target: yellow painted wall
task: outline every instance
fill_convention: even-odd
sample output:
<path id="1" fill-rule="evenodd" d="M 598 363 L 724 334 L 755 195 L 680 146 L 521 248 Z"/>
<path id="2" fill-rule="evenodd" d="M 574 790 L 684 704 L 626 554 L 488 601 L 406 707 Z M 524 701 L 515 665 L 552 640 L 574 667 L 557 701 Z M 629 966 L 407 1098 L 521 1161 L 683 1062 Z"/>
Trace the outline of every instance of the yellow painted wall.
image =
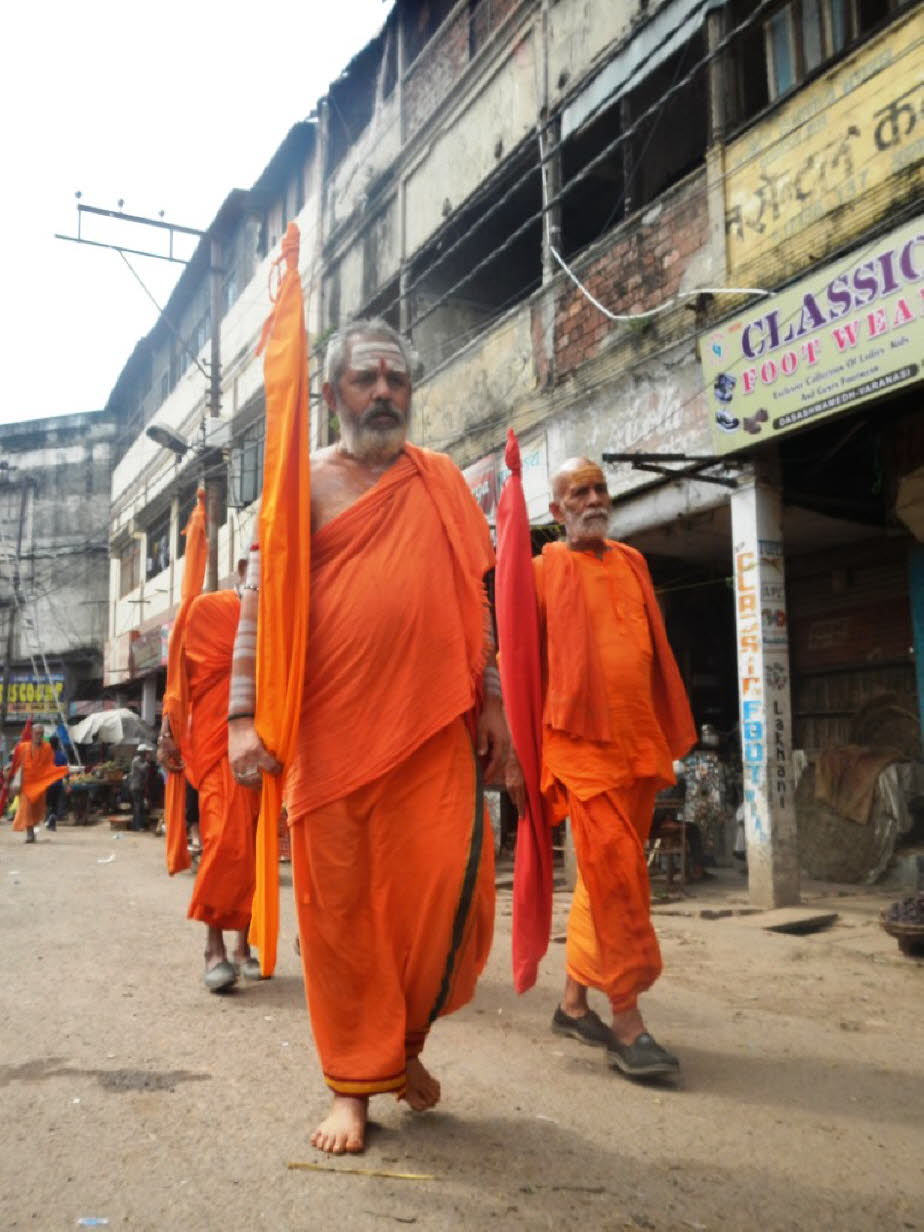
<path id="1" fill-rule="evenodd" d="M 924 11 L 920 7 L 838 65 L 731 144 L 726 151 L 726 227 L 729 279 L 740 285 L 775 285 L 859 236 L 902 203 L 920 195 L 924 180 Z"/>
<path id="2" fill-rule="evenodd" d="M 440 450 L 445 449 L 464 433 L 489 422 L 497 421 L 497 437 L 502 439 L 504 424 L 516 403 L 535 388 L 536 381 L 533 363 L 530 306 L 526 304 L 456 356 L 436 373 L 421 384 L 414 397 L 412 439 L 417 443 Z M 465 456 L 464 463 L 474 458 Z"/>

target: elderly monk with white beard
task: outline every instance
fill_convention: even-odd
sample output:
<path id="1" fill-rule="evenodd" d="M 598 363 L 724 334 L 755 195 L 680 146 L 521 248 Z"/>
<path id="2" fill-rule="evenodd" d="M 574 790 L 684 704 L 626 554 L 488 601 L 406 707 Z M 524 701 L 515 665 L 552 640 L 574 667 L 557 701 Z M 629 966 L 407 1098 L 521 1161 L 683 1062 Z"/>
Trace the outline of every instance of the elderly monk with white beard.
<path id="1" fill-rule="evenodd" d="M 552 1031 L 607 1049 L 609 1065 L 634 1078 L 676 1073 L 679 1062 L 648 1033 L 637 999 L 661 974 L 661 958 L 650 916 L 650 896 L 645 850 L 657 790 L 674 781 L 672 762 L 685 754 L 696 738 L 686 694 L 668 641 L 645 559 L 636 550 L 606 537 L 612 503 L 601 467 L 585 456 L 565 461 L 553 478 L 552 515 L 565 526 L 566 541 L 547 545 L 534 563 L 542 642 L 544 695 L 541 787 L 554 822 L 570 816 L 579 872 L 567 929 L 565 989 L 552 1021 Z M 588 1005 L 588 987 L 602 991 L 610 1001 L 611 1021 L 606 1025 Z M 517 794 L 514 770 L 509 786 Z"/>
<path id="2" fill-rule="evenodd" d="M 369 1096 L 389 1092 L 421 1111 L 437 1103 L 441 1088 L 419 1059 L 432 1022 L 469 1001 L 490 949 L 494 910 L 493 847 L 479 787 L 503 772 L 509 747 L 483 579 L 494 562 L 488 528 L 457 467 L 446 457 L 407 442 L 412 390 L 410 357 L 403 339 L 383 321 L 357 321 L 344 328 L 328 345 L 322 396 L 339 419 L 341 440 L 312 456 L 312 546 L 308 659 L 297 755 L 287 775 L 286 794 L 302 958 L 314 1041 L 333 1100 L 329 1114 L 311 1137 L 316 1148 L 336 1154 L 363 1150 Z M 253 651 L 259 580 L 255 561 L 244 594 L 231 695 L 229 731 L 232 766 L 240 782 L 252 784 L 279 766 L 260 741 L 253 724 Z"/>

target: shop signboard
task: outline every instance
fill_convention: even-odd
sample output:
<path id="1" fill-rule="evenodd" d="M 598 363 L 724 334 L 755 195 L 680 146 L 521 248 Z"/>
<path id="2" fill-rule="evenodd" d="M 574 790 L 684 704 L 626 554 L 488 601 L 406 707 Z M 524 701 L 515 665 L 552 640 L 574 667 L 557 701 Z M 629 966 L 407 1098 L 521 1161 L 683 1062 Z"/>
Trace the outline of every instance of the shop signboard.
<path id="1" fill-rule="evenodd" d="M 36 676 L 32 674 L 12 672 L 10 677 L 6 711 L 8 720 L 18 717 L 53 718 L 57 715 L 59 706 L 64 706 L 64 675 L 52 673 L 48 676 Z M 3 684 L 0 680 L 0 703 L 3 699 Z"/>
<path id="2" fill-rule="evenodd" d="M 921 382 L 924 363 L 924 216 L 826 266 L 782 292 L 755 303 L 750 309 L 700 337 L 700 357 L 716 453 L 725 454 L 797 430 Z"/>
<path id="3" fill-rule="evenodd" d="M 852 241 L 880 217 L 886 217 L 890 201 L 909 197 L 924 184 L 921 142 L 924 135 L 924 86 L 920 51 L 924 28 L 924 11 L 918 6 L 779 106 L 729 144 L 725 154 L 726 220 L 728 262 L 731 285 L 765 285 L 774 270 L 793 269 L 806 252 L 825 254 Z"/>
<path id="4" fill-rule="evenodd" d="M 547 448 L 545 433 L 520 442 L 523 487 L 530 521 L 548 521 L 549 487 Z M 504 484 L 510 473 L 505 462 L 505 451 L 502 449 L 491 455 L 487 455 L 463 470 L 463 475 L 478 504 L 491 524 L 495 523 L 498 500 Z"/>
<path id="5" fill-rule="evenodd" d="M 131 646 L 131 674 L 136 677 L 147 674 L 167 664 L 170 624 L 164 623 L 138 633 Z"/>
<path id="6" fill-rule="evenodd" d="M 495 459 L 493 455 L 489 455 L 465 468 L 462 473 L 476 501 L 488 520 L 493 522 L 496 511 L 498 489 Z"/>
<path id="7" fill-rule="evenodd" d="M 520 439 L 520 450 L 523 488 L 529 517 L 532 522 L 550 522 L 549 507 L 549 478 L 547 440 L 543 433 L 537 436 Z M 497 453 L 497 490 L 499 494 L 510 472 L 504 460 L 504 449 Z"/>

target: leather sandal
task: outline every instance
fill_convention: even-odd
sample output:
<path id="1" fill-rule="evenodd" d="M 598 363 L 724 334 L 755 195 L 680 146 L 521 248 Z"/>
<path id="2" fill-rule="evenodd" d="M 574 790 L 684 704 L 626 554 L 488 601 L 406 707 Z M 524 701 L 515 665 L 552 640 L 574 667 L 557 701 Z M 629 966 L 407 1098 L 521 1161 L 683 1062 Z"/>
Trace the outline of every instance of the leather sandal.
<path id="1" fill-rule="evenodd" d="M 618 1070 L 627 1076 L 641 1078 L 663 1075 L 675 1075 L 679 1073 L 680 1066 L 679 1059 L 658 1044 L 648 1032 L 643 1032 L 629 1045 L 621 1044 L 611 1032 L 611 1041 L 607 1050 L 607 1062 L 610 1067 Z"/>
<path id="2" fill-rule="evenodd" d="M 612 1032 L 594 1011 L 589 1010 L 583 1015 L 574 1018 L 566 1013 L 558 1005 L 553 1016 L 551 1027 L 553 1033 L 575 1039 L 590 1046 L 610 1048 L 614 1041 Z"/>

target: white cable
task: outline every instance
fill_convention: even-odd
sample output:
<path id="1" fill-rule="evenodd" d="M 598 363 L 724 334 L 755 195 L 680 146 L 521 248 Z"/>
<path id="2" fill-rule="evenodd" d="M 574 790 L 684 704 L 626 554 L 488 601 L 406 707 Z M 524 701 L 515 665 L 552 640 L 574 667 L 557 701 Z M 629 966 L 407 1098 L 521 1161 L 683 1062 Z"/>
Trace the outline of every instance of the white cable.
<path id="1" fill-rule="evenodd" d="M 634 314 L 615 314 L 598 301 L 566 263 L 555 247 L 550 245 L 550 252 L 564 271 L 589 302 L 610 320 L 617 322 L 625 322 L 644 319 L 654 316 L 668 309 L 684 298 L 690 298 L 705 294 L 717 295 L 726 294 L 753 295 L 766 297 L 772 295 L 771 291 L 760 288 L 700 288 L 680 292 L 655 308 Z"/>

